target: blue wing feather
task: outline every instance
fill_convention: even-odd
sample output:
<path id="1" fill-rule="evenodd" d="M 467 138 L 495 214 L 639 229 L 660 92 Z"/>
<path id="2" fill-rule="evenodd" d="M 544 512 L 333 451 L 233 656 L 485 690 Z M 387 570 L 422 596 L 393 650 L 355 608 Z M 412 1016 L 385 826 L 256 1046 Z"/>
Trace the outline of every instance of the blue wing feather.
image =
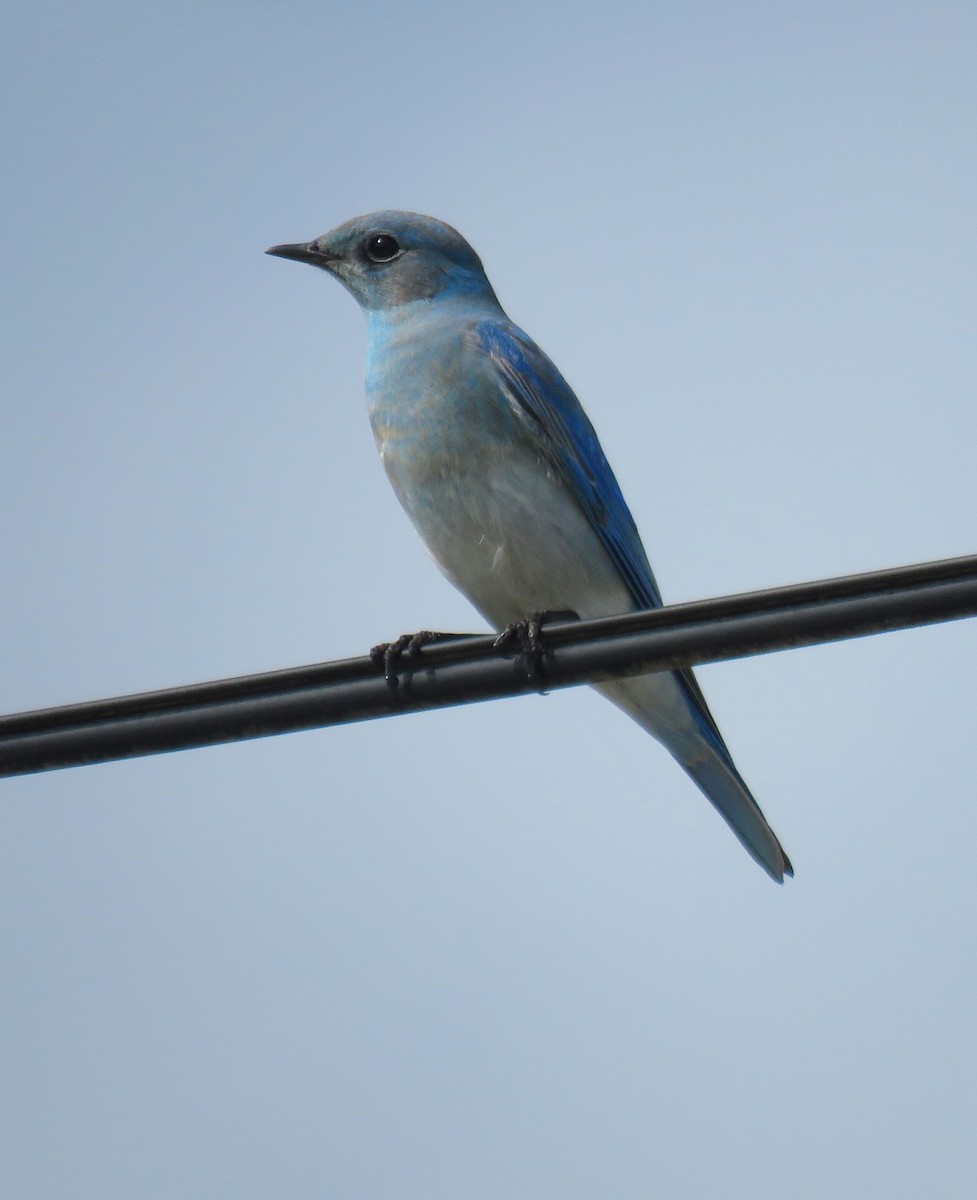
<path id="1" fill-rule="evenodd" d="M 518 417 L 528 426 L 535 441 L 543 448 L 586 515 L 625 581 L 637 609 L 659 608 L 664 604 L 634 521 L 593 428 L 578 399 L 553 363 L 526 334 L 510 322 L 480 321 L 474 329 L 482 350 L 491 358 L 504 392 Z M 691 707 L 699 716 L 703 731 L 732 767 L 732 759 L 691 669 L 674 671 L 686 694 Z"/>
<path id="2" fill-rule="evenodd" d="M 513 325 L 490 321 L 479 323 L 476 331 L 483 350 L 488 354 L 517 416 L 527 425 L 559 471 L 617 567 L 630 592 L 637 608 L 662 607 L 662 599 L 633 519 L 592 426 L 574 393 L 551 361 L 526 334 Z"/>

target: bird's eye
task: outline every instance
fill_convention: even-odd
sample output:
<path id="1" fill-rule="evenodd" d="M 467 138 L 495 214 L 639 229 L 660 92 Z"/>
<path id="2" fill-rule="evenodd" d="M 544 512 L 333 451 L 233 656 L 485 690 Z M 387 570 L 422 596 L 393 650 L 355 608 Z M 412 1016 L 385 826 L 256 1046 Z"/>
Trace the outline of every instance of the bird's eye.
<path id="1" fill-rule="evenodd" d="M 386 263 L 397 257 L 402 251 L 401 247 L 396 239 L 390 234 L 375 234 L 368 236 L 364 244 L 364 249 L 367 256 L 373 263 Z"/>

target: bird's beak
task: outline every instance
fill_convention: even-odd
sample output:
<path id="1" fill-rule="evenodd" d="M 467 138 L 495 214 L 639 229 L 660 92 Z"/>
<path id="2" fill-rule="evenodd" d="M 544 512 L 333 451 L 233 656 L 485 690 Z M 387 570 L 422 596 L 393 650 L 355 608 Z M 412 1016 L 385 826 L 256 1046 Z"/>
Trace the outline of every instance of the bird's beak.
<path id="1" fill-rule="evenodd" d="M 311 264 L 327 270 L 331 269 L 338 256 L 323 250 L 313 241 L 308 243 L 282 244 L 273 246 L 265 250 L 267 254 L 283 258 Z"/>

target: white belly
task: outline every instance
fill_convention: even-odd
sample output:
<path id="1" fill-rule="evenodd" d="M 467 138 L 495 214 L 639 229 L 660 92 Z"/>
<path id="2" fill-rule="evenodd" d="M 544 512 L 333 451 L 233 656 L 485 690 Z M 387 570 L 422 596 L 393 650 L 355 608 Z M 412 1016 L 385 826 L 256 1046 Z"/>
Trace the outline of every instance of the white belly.
<path id="1" fill-rule="evenodd" d="M 503 459 L 485 458 L 479 469 L 464 473 L 450 470 L 442 454 L 424 471 L 416 454 L 401 458 L 382 445 L 380 454 L 395 490 L 439 568 L 497 630 L 533 611 L 572 610 L 582 619 L 634 611 L 635 605 L 614 564 L 587 518 L 567 493 L 552 468 L 524 448 L 508 449 Z M 686 697 L 671 671 L 596 685 L 598 690 L 672 750 L 684 762 L 700 741 Z"/>
<path id="2" fill-rule="evenodd" d="M 381 458 L 396 492 L 441 571 L 498 630 L 533 610 L 573 609 L 582 619 L 630 611 L 634 606 L 629 593 L 595 531 L 550 467 L 525 448 L 509 448 L 504 457 L 489 458 L 470 471 L 453 470 L 442 456 L 425 471 L 414 458 L 403 460 L 387 446 L 381 447 Z"/>

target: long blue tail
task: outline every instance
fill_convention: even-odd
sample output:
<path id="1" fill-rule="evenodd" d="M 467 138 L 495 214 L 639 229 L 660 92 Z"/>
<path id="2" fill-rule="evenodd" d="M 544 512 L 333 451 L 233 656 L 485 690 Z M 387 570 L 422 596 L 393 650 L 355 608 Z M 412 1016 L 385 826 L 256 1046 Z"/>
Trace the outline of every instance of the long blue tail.
<path id="1" fill-rule="evenodd" d="M 704 755 L 691 762 L 683 762 L 680 758 L 681 765 L 723 817 L 746 849 L 777 883 L 782 883 L 785 876 L 793 876 L 793 868 L 787 855 L 742 778 L 732 763 L 724 761 L 718 752 L 708 746 Z"/>
<path id="2" fill-rule="evenodd" d="M 722 816 L 748 852 L 777 883 L 794 874 L 790 860 L 736 768 L 691 672 L 683 671 L 627 678 L 596 686 L 599 691 L 624 711 L 665 746 Z"/>

